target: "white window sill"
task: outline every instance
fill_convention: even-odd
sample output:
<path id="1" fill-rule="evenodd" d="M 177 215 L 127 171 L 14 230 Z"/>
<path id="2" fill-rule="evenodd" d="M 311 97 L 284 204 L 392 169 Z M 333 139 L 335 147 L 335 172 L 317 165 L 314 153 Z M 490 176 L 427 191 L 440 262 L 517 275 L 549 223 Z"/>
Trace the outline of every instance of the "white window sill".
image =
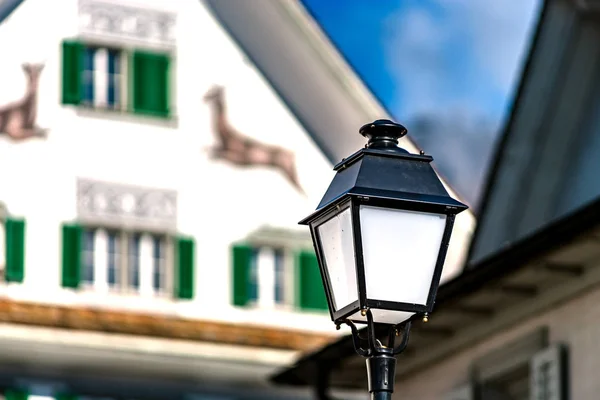
<path id="1" fill-rule="evenodd" d="M 235 306 L 236 308 L 243 309 L 250 311 L 263 312 L 286 313 L 304 314 L 323 315 L 329 315 L 327 310 L 320 310 L 304 309 L 288 304 L 276 304 L 266 305 L 253 302 L 249 302 L 246 306 Z"/>
<path id="2" fill-rule="evenodd" d="M 80 106 L 74 106 L 76 110 L 76 114 L 81 117 L 96 118 L 118 122 L 139 123 L 174 129 L 178 127 L 178 116 L 173 114 L 167 117 L 154 116 L 137 113 L 131 111 L 108 109 Z M 65 106 L 72 107 L 70 104 Z"/>
<path id="3" fill-rule="evenodd" d="M 284 309 L 279 308 L 253 307 L 249 306 L 245 307 L 232 306 L 216 309 L 206 309 L 201 317 L 220 322 L 265 327 L 282 328 L 288 330 L 293 330 L 301 332 L 310 332 L 329 335 L 346 334 L 349 332 L 336 331 L 328 311 L 322 311 L 324 312 L 303 310 L 291 307 Z M 197 313 L 197 309 L 189 309 L 190 313 L 188 317 L 192 318 L 193 312 Z M 181 307 L 180 312 L 186 310 Z"/>

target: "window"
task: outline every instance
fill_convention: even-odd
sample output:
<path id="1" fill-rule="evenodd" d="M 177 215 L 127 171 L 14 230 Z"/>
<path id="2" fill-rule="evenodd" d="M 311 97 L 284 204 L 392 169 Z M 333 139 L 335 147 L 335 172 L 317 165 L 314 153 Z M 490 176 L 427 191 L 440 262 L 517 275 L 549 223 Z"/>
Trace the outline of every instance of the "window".
<path id="1" fill-rule="evenodd" d="M 483 400 L 527 400 L 534 397 L 531 390 L 532 374 L 532 362 L 548 344 L 548 334 L 547 329 L 541 328 L 504 344 L 500 348 L 493 350 L 474 361 L 473 368 L 476 379 L 474 383 L 477 390 L 477 398 Z"/>
<path id="2" fill-rule="evenodd" d="M 233 304 L 237 306 L 283 307 L 294 307 L 307 310 L 328 310 L 327 304 L 318 266 L 314 252 L 287 248 L 278 246 L 237 244 L 232 247 L 233 285 Z"/>
<path id="3" fill-rule="evenodd" d="M 83 241 L 82 268 L 82 281 L 89 285 L 93 285 L 94 281 L 94 261 L 95 229 L 85 229 L 83 232 Z"/>
<path id="4" fill-rule="evenodd" d="M 101 107 L 111 109 L 120 109 L 122 104 L 121 93 L 121 82 L 122 78 L 120 74 L 122 59 L 120 50 L 89 46 L 82 48 L 83 65 L 81 75 L 81 105 L 91 107 Z"/>
<path id="5" fill-rule="evenodd" d="M 166 292 L 167 284 L 167 268 L 166 245 L 166 238 L 157 235 L 152 236 L 152 252 L 153 256 L 152 260 L 153 268 L 153 288 L 155 293 L 160 294 Z"/>
<path id="6" fill-rule="evenodd" d="M 568 369 L 569 361 L 568 362 L 569 354 L 568 347 L 563 343 L 556 343 L 536 353 L 532 358 L 530 362 L 531 377 L 530 382 L 531 398 L 538 399 L 550 399 L 563 400 L 569 398 L 569 388 L 568 379 L 569 373 Z"/>
<path id="7" fill-rule="evenodd" d="M 151 233 L 105 229 L 101 227 L 81 227 L 75 224 L 64 224 L 63 229 L 63 252 L 62 285 L 69 288 L 84 288 L 96 290 L 106 290 L 133 294 L 170 295 L 174 292 L 177 297 L 190 300 L 193 296 L 194 243 L 192 239 Z M 168 251 L 171 247 L 175 251 Z"/>
<path id="8" fill-rule="evenodd" d="M 62 72 L 63 78 L 62 103 L 94 108 L 125 111 L 167 118 L 171 112 L 171 95 L 170 91 L 171 69 L 171 54 L 134 49 L 121 49 L 85 44 L 74 41 L 64 41 L 63 46 L 63 57 Z"/>
<path id="9" fill-rule="evenodd" d="M 481 400 L 530 400 L 529 388 L 530 380 L 529 365 L 525 364 L 501 375 L 488 380 L 482 383 L 481 388 Z"/>
<path id="10" fill-rule="evenodd" d="M 109 288 L 116 289 L 120 287 L 121 283 L 121 269 L 119 240 L 119 236 L 118 232 L 114 231 L 107 231 L 107 252 L 108 284 Z"/>
<path id="11" fill-rule="evenodd" d="M 140 282 L 140 249 L 141 233 L 134 233 L 129 235 L 128 234 L 129 242 L 128 249 L 129 249 L 128 272 L 128 286 L 131 290 L 135 291 L 139 290 Z"/>
<path id="12" fill-rule="evenodd" d="M 83 51 L 83 60 L 82 85 L 83 89 L 82 98 L 82 104 L 92 106 L 95 104 L 94 97 L 94 83 L 95 79 L 94 74 L 94 63 L 95 49 L 91 48 L 85 48 Z"/>
<path id="13" fill-rule="evenodd" d="M 249 275 L 249 279 L 247 280 L 248 292 L 248 302 L 258 302 L 259 298 L 259 268 L 258 270 L 259 262 L 259 249 L 252 249 L 251 252 L 250 264 L 249 268 L 250 270 Z"/>
<path id="14" fill-rule="evenodd" d="M 283 249 L 274 249 L 274 269 L 275 275 L 274 296 L 276 304 L 285 304 L 286 300 L 286 287 L 288 286 L 287 281 L 287 276 L 285 268 L 285 261 L 284 256 L 285 254 Z"/>
<path id="15" fill-rule="evenodd" d="M 122 80 L 120 71 L 121 69 L 121 52 L 117 50 L 109 49 L 107 53 L 108 59 L 108 74 L 107 79 L 108 83 L 107 104 L 108 107 L 117 109 L 121 106 L 120 102 L 121 94 L 121 82 Z"/>

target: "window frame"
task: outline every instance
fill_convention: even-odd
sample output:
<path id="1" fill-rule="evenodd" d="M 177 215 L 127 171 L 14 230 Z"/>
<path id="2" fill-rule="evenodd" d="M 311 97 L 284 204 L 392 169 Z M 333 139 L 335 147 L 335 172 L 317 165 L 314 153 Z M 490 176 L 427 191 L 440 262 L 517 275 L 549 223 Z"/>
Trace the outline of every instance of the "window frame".
<path id="1" fill-rule="evenodd" d="M 113 44 L 96 44 L 85 41 L 80 42 L 83 60 L 80 73 L 81 97 L 79 106 L 86 109 L 97 110 L 102 110 L 118 112 L 130 112 L 127 99 L 127 91 L 123 89 L 127 86 L 127 79 L 129 60 L 129 52 Z M 106 55 L 106 70 L 104 71 L 107 81 L 106 94 L 107 98 L 100 104 L 95 104 L 95 81 L 100 75 L 100 70 L 95 62 L 95 56 L 99 50 L 103 50 Z M 110 68 L 109 64 L 111 52 L 118 54 L 118 73 L 110 73 Z M 113 83 L 113 87 L 118 88 L 113 105 L 109 105 L 109 92 L 113 75 L 118 77 Z M 87 52 L 91 50 L 91 58 L 92 70 L 87 70 L 86 63 Z M 87 83 L 92 85 L 91 94 L 91 99 L 87 99 L 86 88 Z M 118 82 L 118 85 L 114 85 L 114 82 Z"/>
<path id="2" fill-rule="evenodd" d="M 296 262 L 295 258 L 297 253 L 303 250 L 313 249 L 312 241 L 309 235 L 305 232 L 295 231 L 282 228 L 275 228 L 268 226 L 263 226 L 258 229 L 250 233 L 242 242 L 246 244 L 256 251 L 262 248 L 269 248 L 273 253 L 273 286 L 265 289 L 271 292 L 272 300 L 268 308 L 263 306 L 261 302 L 261 291 L 260 278 L 258 282 L 258 297 L 256 301 L 249 300 L 245 308 L 253 309 L 283 311 L 298 311 L 296 296 L 297 292 L 296 271 Z M 275 250 L 281 250 L 283 254 L 284 287 L 283 302 L 278 303 L 275 296 L 276 284 Z"/>
<path id="3" fill-rule="evenodd" d="M 82 226 L 81 229 L 82 238 L 81 239 L 81 255 L 80 276 L 80 280 L 79 285 L 82 290 L 94 290 L 96 283 L 96 270 L 97 266 L 95 261 L 96 247 L 96 238 L 97 228 L 91 228 L 86 226 Z M 92 280 L 88 282 L 85 278 L 87 265 L 86 261 L 86 257 L 91 257 L 92 269 Z M 86 248 L 86 234 L 91 232 L 92 241 L 91 250 Z"/>
<path id="4" fill-rule="evenodd" d="M 477 383 L 477 390 L 481 396 L 486 385 L 505 378 L 511 374 L 521 370 L 526 371 L 530 374 L 529 367 L 530 360 L 540 351 L 547 347 L 549 342 L 549 332 L 547 327 L 541 327 L 503 344 L 474 360 L 471 366 L 474 378 Z"/>
<path id="5" fill-rule="evenodd" d="M 81 47 L 82 54 L 86 48 L 105 49 L 108 55 L 109 50 L 118 51 L 120 55 L 119 74 L 119 107 L 97 106 L 93 104 L 89 105 L 83 105 L 83 95 L 80 91 L 80 100 L 75 109 L 88 111 L 93 113 L 104 112 L 108 115 L 116 115 L 123 114 L 144 119 L 149 118 L 153 120 L 175 120 L 177 113 L 177 55 L 175 46 L 156 45 L 139 41 L 117 40 L 81 34 L 71 38 L 64 38 L 62 42 L 77 42 Z M 133 66 L 133 55 L 136 51 L 159 54 L 167 57 L 169 61 L 169 66 L 167 82 L 167 96 L 169 105 L 167 114 L 141 113 L 135 112 L 133 102 L 134 89 L 132 76 Z M 83 71 L 84 67 L 82 61 L 80 73 L 80 90 L 83 90 Z M 62 102 L 63 105 L 73 105 Z"/>
<path id="6" fill-rule="evenodd" d="M 155 266 L 156 258 L 154 255 L 155 248 L 153 243 L 152 253 L 153 251 L 152 260 L 152 288 L 153 296 L 161 298 L 174 298 L 173 283 L 173 278 L 175 270 L 175 258 L 173 252 L 169 250 L 172 249 L 174 245 L 175 237 L 165 233 L 160 234 L 156 233 L 150 234 L 153 242 L 155 238 L 159 238 L 164 253 L 162 258 L 162 262 L 164 265 L 164 270 L 162 273 L 162 286 L 157 287 L 154 285 L 155 281 Z"/>
<path id="7" fill-rule="evenodd" d="M 107 234 L 107 275 L 106 273 L 108 292 L 118 293 L 121 291 L 123 283 L 123 262 L 122 262 L 124 254 L 122 248 L 122 231 L 117 229 L 104 229 Z M 110 258 L 109 258 L 112 254 L 116 255 L 115 266 L 115 272 L 116 284 L 111 284 L 109 276 L 110 268 Z M 112 252 L 111 253 L 108 241 L 109 235 L 110 232 L 115 233 L 115 243 L 116 251 Z"/>
<path id="8" fill-rule="evenodd" d="M 177 236 L 173 232 L 157 229 L 129 227 L 121 227 L 111 224 L 78 221 L 83 233 L 87 230 L 94 230 L 94 241 L 95 243 L 97 231 L 102 230 L 107 233 L 106 259 L 107 263 L 102 267 L 106 269 L 106 282 L 96 282 L 96 268 L 100 267 L 94 263 L 94 281 L 90 286 L 80 277 L 80 290 L 91 292 L 98 292 L 98 286 L 103 284 L 109 294 L 139 297 L 143 295 L 141 273 L 142 269 L 141 258 L 138 254 L 140 264 L 138 270 L 139 276 L 138 289 L 133 291 L 129 284 L 130 255 L 129 251 L 130 239 L 136 234 L 140 234 L 140 250 L 145 236 L 154 237 L 159 237 L 163 240 L 165 255 L 164 287 L 159 290 L 155 290 L 152 279 L 151 286 L 151 297 L 172 300 L 177 299 L 173 291 L 175 266 L 174 247 Z M 117 237 L 117 262 L 118 284 L 113 286 L 109 281 L 109 258 L 108 232 L 115 232 Z M 82 256 L 80 271 L 82 277 L 84 265 L 83 261 L 84 251 L 82 240 L 81 252 Z M 154 259 L 152 255 L 152 278 L 154 278 Z M 93 254 L 95 258 L 96 249 Z"/>

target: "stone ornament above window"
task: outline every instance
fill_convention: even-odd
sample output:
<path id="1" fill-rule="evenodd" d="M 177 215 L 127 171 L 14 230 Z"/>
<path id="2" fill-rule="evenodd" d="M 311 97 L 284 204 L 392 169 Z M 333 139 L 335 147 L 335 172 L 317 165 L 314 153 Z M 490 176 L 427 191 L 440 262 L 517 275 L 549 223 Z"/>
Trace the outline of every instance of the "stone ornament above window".
<path id="1" fill-rule="evenodd" d="M 251 232 L 245 237 L 244 241 L 258 246 L 262 245 L 283 247 L 292 248 L 313 248 L 312 240 L 309 233 L 305 230 L 284 228 L 265 225 L 263 225 Z"/>
<path id="2" fill-rule="evenodd" d="M 154 227 L 164 229 L 175 229 L 177 216 L 177 195 L 175 191 L 160 189 L 139 187 L 84 179 L 79 179 L 77 183 L 77 207 L 78 217 L 85 221 L 115 225 L 123 225 L 139 227 Z"/>
<path id="3" fill-rule="evenodd" d="M 79 0 L 79 29 L 80 33 L 139 40 L 151 43 L 173 46 L 176 40 L 175 33 L 176 15 L 173 13 L 157 10 L 128 6 L 107 1 L 91 0 Z"/>

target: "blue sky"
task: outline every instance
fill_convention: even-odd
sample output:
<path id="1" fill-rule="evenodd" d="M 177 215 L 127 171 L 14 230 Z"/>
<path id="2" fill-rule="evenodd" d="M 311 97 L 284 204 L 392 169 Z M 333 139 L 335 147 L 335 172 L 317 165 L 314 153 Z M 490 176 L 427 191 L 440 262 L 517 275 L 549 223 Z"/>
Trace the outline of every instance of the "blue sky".
<path id="1" fill-rule="evenodd" d="M 405 123 L 411 133 L 410 121 L 418 115 L 428 115 L 449 119 L 456 115 L 471 122 L 471 126 L 476 130 L 477 121 L 485 121 L 486 128 L 477 133 L 493 144 L 511 103 L 541 6 L 541 0 L 344 0 L 303 0 L 305 5 L 356 71 L 397 121 Z M 459 176 L 458 166 L 446 165 L 447 175 Z M 465 165 L 465 169 L 482 168 L 486 165 Z M 440 170 L 444 175 L 444 163 L 440 160 Z"/>

